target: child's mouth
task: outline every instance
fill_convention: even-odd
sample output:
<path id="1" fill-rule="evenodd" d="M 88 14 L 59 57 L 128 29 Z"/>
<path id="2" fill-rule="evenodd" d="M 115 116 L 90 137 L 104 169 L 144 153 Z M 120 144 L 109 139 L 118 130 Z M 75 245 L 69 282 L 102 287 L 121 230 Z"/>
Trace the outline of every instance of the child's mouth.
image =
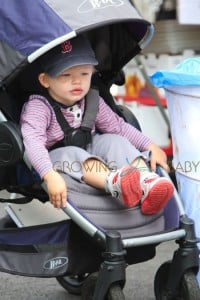
<path id="1" fill-rule="evenodd" d="M 74 95 L 80 95 L 82 93 L 82 89 L 74 89 L 70 91 L 72 92 L 71 93 Z"/>

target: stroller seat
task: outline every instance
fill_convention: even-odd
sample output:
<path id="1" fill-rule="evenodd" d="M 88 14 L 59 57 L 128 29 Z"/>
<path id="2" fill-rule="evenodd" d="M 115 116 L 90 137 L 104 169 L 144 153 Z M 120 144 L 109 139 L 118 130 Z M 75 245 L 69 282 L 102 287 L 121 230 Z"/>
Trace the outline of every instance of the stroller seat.
<path id="1" fill-rule="evenodd" d="M 116 199 L 102 191 L 77 181 L 66 174 L 61 174 L 69 187 L 68 196 L 72 204 L 74 204 L 89 220 L 105 230 L 111 230 L 115 229 L 119 230 L 123 237 L 135 236 L 143 234 L 148 234 L 155 233 L 155 227 L 157 232 L 161 231 L 165 229 L 165 224 L 163 211 L 151 216 L 146 216 L 141 214 L 139 207 L 127 208 Z M 0 122 L 1 145 L 7 145 L 7 148 L 1 146 L 0 153 L 1 162 L 0 163 L 1 167 L 5 167 L 16 164 L 18 161 L 22 160 L 24 148 L 20 132 L 16 123 L 11 121 Z M 61 157 L 62 148 L 59 149 L 53 150 L 53 158 L 56 160 Z M 31 198 L 38 197 L 37 192 L 34 196 L 34 190 L 32 190 L 33 194 Z M 176 227 L 178 223 L 178 217 L 174 225 L 173 223 L 172 226 Z M 23 177 L 25 175 L 21 172 L 19 176 Z M 12 191 L 17 192 L 17 188 Z M 131 117 L 134 121 L 134 116 Z M 175 210 L 175 214 L 177 214 Z"/>
<path id="2" fill-rule="evenodd" d="M 63 178 L 65 179 L 69 186 L 68 197 L 72 204 L 76 206 L 84 216 L 90 220 L 89 221 L 106 230 L 116 230 L 120 232 L 123 238 L 129 238 L 135 236 L 139 236 L 147 234 L 151 234 L 160 232 L 165 229 L 164 213 L 162 211 L 156 214 L 150 216 L 146 216 L 141 213 L 139 206 L 132 208 L 127 208 L 114 198 L 108 195 L 103 191 L 94 188 L 83 183 L 80 183 L 66 174 L 62 174 Z M 178 217 L 175 224 L 171 224 L 172 228 L 176 228 L 178 224 Z M 176 214 L 176 211 L 173 212 Z"/>

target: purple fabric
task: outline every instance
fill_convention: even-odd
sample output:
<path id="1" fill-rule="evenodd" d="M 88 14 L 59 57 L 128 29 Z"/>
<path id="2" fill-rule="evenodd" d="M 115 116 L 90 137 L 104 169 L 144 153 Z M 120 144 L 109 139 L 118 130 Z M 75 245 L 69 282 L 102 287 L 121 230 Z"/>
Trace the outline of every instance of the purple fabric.
<path id="1" fill-rule="evenodd" d="M 69 224 L 66 222 L 57 222 L 59 223 L 43 225 L 39 226 L 27 227 L 10 230 L 11 231 L 0 230 L 0 244 L 19 245 L 45 244 L 46 243 L 50 244 L 61 243 L 67 240 L 69 229 L 68 231 Z"/>
<path id="2" fill-rule="evenodd" d="M 179 213 L 178 208 L 176 203 L 175 198 L 172 198 L 167 204 L 164 210 L 165 222 L 165 230 L 168 230 L 173 228 L 177 228 L 179 224 Z"/>
<path id="3" fill-rule="evenodd" d="M 1 25 L 0 30 L 0 39 L 18 51 L 22 54 L 27 56 L 29 55 L 39 48 L 58 37 L 67 34 L 73 30 L 66 24 L 61 19 L 43 0 L 36 0 L 32 1 L 22 0 L 18 1 L 14 0 L 10 0 L 8 1 L 1 1 L 0 10 Z"/>

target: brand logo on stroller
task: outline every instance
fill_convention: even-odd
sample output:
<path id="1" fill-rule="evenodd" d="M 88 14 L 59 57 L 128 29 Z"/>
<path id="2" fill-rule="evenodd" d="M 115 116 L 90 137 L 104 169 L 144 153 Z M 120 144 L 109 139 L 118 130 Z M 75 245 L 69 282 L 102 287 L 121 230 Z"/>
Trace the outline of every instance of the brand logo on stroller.
<path id="1" fill-rule="evenodd" d="M 54 270 L 55 269 L 60 268 L 67 264 L 68 262 L 68 258 L 66 257 L 57 257 L 53 258 L 45 262 L 43 266 L 44 269 Z"/>
<path id="2" fill-rule="evenodd" d="M 106 8 L 110 6 L 120 6 L 124 4 L 124 1 L 122 0 L 85 0 L 78 8 L 78 12 L 81 13 L 86 13 L 96 9 L 101 9 Z"/>

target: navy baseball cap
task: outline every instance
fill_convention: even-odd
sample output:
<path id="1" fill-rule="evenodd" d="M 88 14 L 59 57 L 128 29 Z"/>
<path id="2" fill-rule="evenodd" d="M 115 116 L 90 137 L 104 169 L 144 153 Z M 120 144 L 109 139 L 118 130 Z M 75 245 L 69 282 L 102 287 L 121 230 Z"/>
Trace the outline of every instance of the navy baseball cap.
<path id="1" fill-rule="evenodd" d="M 82 36 L 78 36 L 70 40 L 68 40 L 53 49 L 43 56 L 42 61 L 42 65 L 43 71 L 52 77 L 55 77 L 62 73 L 65 70 L 75 66 L 88 64 L 95 65 L 99 64 L 95 57 L 95 54 L 89 42 L 86 38 Z"/>

